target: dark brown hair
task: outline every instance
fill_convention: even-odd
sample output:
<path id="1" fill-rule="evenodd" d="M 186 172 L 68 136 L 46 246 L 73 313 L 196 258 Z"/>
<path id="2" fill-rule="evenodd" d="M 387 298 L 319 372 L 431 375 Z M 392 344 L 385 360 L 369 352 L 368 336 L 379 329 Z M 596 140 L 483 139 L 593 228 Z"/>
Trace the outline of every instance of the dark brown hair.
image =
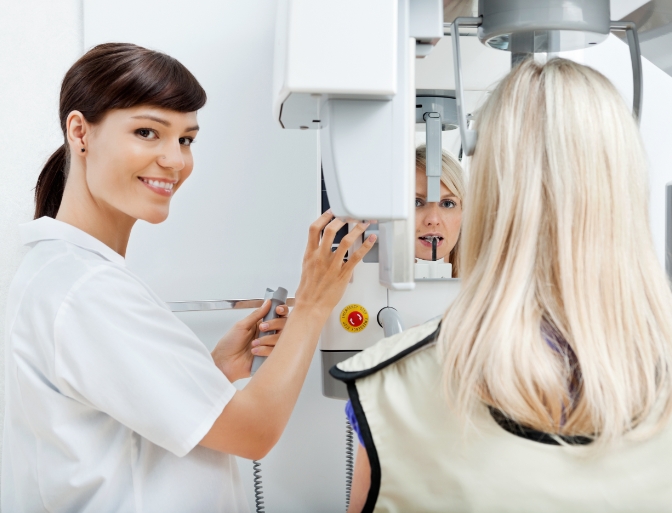
<path id="1" fill-rule="evenodd" d="M 179 112 L 191 112 L 199 110 L 206 102 L 206 93 L 193 75 L 177 60 L 165 54 L 131 44 L 119 43 L 106 43 L 94 47 L 78 60 L 67 72 L 62 83 L 60 95 L 59 114 L 62 131 L 66 138 L 66 122 L 69 113 L 75 110 L 80 111 L 88 122 L 94 124 L 101 121 L 108 111 L 146 105 L 158 107 Z M 49 158 L 38 178 L 35 190 L 35 219 L 44 216 L 55 217 L 60 206 L 69 169 L 70 154 L 66 139 L 64 144 Z"/>

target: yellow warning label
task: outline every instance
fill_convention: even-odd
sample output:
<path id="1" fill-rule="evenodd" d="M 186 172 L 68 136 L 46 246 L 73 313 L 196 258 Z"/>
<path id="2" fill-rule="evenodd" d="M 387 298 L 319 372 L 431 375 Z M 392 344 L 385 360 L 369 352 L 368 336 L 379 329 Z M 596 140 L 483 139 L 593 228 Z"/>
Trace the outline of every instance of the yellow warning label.
<path id="1" fill-rule="evenodd" d="M 368 312 L 363 306 L 356 304 L 350 304 L 343 309 L 340 315 L 340 322 L 344 329 L 350 332 L 355 333 L 360 332 L 366 328 L 368 324 L 369 318 Z"/>

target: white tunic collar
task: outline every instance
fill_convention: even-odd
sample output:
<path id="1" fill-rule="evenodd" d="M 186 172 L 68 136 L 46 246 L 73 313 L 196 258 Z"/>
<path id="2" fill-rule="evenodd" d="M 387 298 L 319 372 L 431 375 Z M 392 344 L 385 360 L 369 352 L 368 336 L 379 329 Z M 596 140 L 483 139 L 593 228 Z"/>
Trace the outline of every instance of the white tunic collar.
<path id="1" fill-rule="evenodd" d="M 33 221 L 26 223 L 20 225 L 20 234 L 23 245 L 29 245 L 46 240 L 64 240 L 86 250 L 93 252 L 114 263 L 124 266 L 126 259 L 99 240 L 85 232 L 69 224 L 45 216 Z"/>

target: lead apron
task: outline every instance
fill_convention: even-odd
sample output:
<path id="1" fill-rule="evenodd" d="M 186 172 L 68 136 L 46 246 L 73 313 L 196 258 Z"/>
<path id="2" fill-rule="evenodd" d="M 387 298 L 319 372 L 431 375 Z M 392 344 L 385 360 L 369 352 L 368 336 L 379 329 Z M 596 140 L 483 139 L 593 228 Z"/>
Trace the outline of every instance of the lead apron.
<path id="1" fill-rule="evenodd" d="M 333 367 L 330 372 L 332 376 L 346 383 L 371 465 L 371 486 L 363 511 L 398 512 L 620 512 L 651 512 L 672 511 L 672 431 L 669 425 L 657 435 L 642 442 L 635 441 L 637 430 L 625 437 L 623 444 L 598 454 L 588 446 L 559 446 L 543 444 L 511 434 L 498 425 L 484 405 L 477 408 L 470 423 L 464 423 L 451 412 L 441 394 L 441 370 L 435 345 L 440 323 L 437 319 L 389 338 Z"/>

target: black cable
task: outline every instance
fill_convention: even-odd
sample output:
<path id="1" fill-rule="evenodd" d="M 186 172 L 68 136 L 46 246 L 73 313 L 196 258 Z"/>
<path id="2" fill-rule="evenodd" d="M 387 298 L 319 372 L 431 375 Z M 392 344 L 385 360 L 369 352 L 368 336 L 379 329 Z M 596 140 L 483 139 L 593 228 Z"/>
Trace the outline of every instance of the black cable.
<path id="1" fill-rule="evenodd" d="M 350 503 L 350 498 L 352 486 L 354 467 L 354 447 L 353 445 L 354 439 L 352 426 L 346 416 L 346 511 L 348 510 Z"/>
<path id="2" fill-rule="evenodd" d="M 256 513 L 264 513 L 265 511 L 263 496 L 262 480 L 261 475 L 261 465 L 260 461 L 253 460 L 254 491 L 255 501 Z"/>

